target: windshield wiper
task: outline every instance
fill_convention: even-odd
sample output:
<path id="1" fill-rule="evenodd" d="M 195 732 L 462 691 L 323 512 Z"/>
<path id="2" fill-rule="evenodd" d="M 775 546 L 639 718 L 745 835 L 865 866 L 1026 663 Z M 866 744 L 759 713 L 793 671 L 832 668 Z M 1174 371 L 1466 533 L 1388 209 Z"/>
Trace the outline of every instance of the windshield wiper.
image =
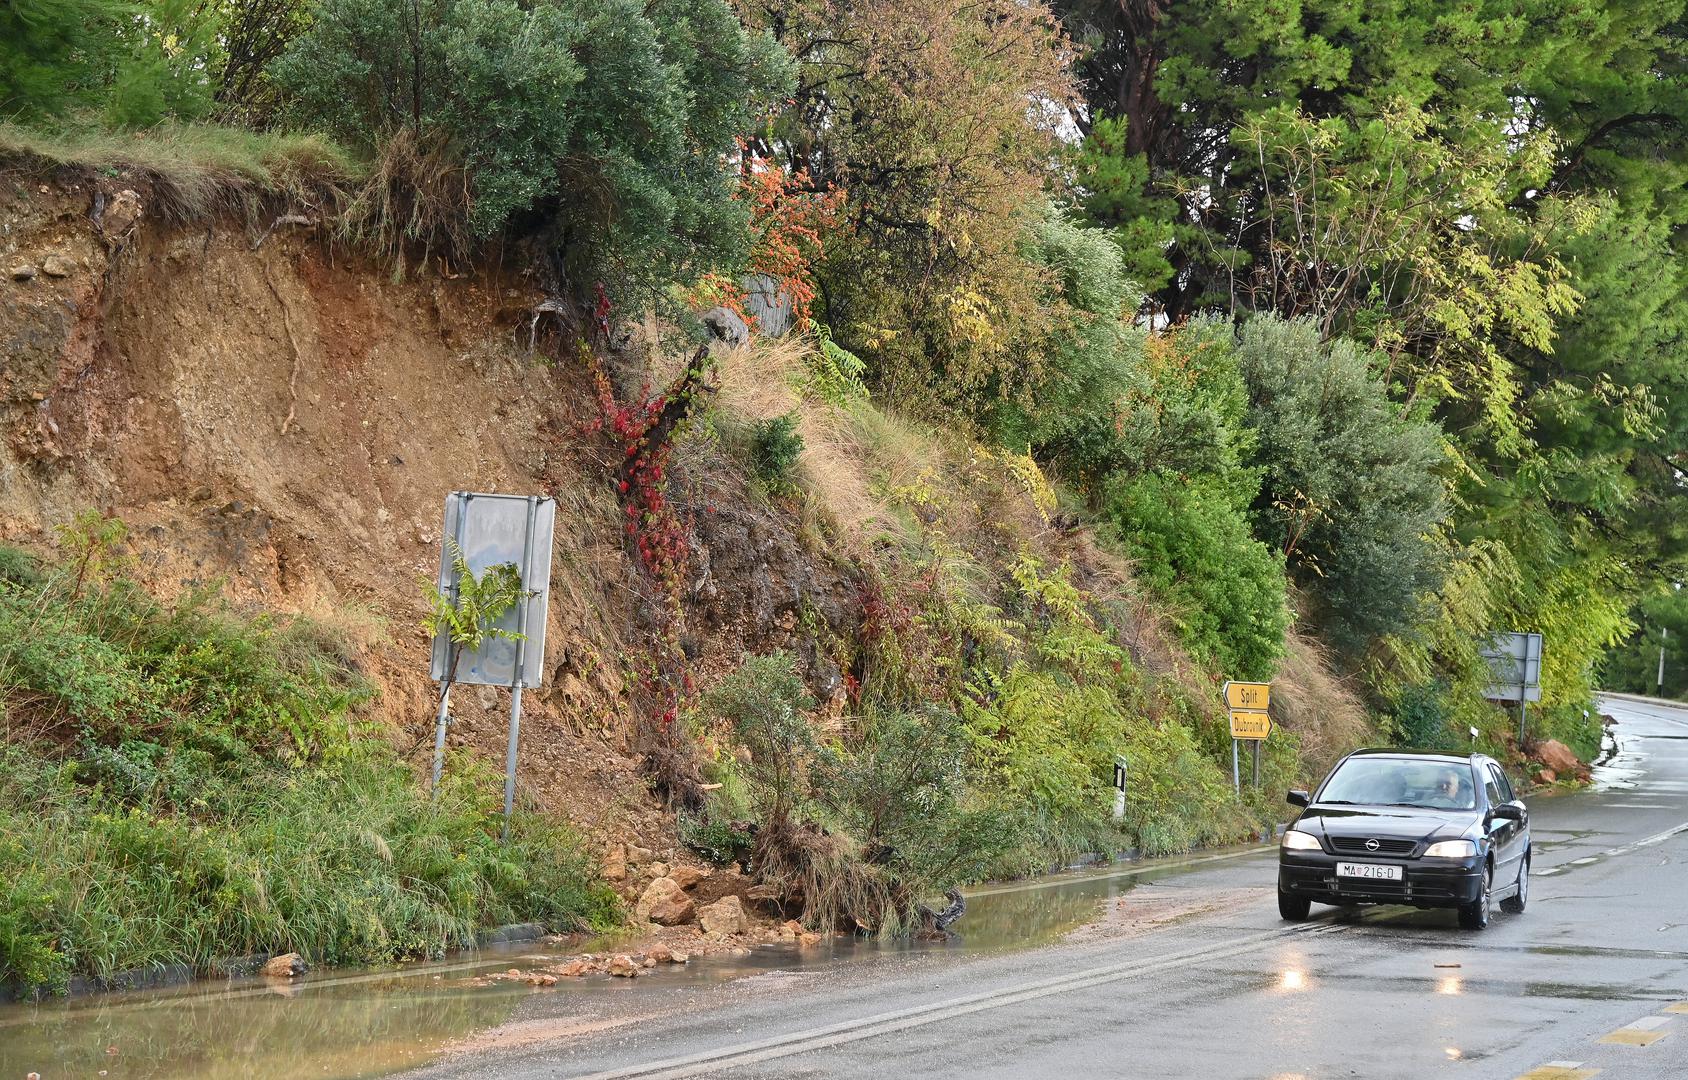
<path id="1" fill-rule="evenodd" d="M 1366 805 L 1351 800 L 1339 799 L 1325 799 L 1319 801 L 1319 805 Z"/>

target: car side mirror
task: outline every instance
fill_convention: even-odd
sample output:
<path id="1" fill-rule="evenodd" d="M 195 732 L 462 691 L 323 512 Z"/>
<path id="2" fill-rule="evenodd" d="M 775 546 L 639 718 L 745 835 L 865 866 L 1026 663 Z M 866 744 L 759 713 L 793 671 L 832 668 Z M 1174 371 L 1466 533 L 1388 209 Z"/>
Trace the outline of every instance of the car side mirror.
<path id="1" fill-rule="evenodd" d="M 1491 818 L 1518 821 L 1523 820 L 1523 811 L 1520 807 L 1510 804 L 1499 804 L 1490 809 Z"/>
<path id="2" fill-rule="evenodd" d="M 1286 797 L 1287 803 L 1291 805 L 1304 808 L 1310 805 L 1310 797 L 1308 792 L 1304 790 L 1288 790 Z"/>

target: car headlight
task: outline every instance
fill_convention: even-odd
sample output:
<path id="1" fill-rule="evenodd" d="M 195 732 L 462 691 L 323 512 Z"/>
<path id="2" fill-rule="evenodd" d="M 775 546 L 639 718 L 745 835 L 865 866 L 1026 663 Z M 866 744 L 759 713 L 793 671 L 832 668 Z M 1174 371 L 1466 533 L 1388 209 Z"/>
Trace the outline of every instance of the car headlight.
<path id="1" fill-rule="evenodd" d="M 1283 834 L 1281 845 L 1284 850 L 1320 850 L 1321 846 L 1318 840 L 1308 833 L 1295 830 L 1288 830 Z"/>
<path id="2" fill-rule="evenodd" d="M 1425 850 L 1424 855 L 1428 857 L 1438 857 L 1461 858 L 1476 855 L 1476 846 L 1474 842 L 1468 839 L 1460 839 L 1439 842 L 1432 844 Z"/>

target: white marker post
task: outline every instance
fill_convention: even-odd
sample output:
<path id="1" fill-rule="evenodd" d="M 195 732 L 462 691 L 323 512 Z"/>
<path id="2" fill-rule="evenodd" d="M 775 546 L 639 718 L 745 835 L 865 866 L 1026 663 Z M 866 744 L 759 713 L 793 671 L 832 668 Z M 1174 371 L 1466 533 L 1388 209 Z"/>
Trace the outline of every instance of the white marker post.
<path id="1" fill-rule="evenodd" d="M 1127 759 L 1122 755 L 1116 755 L 1114 759 L 1114 782 L 1115 792 L 1112 818 L 1115 823 L 1123 823 L 1125 819 L 1126 799 L 1126 786 L 1128 771 Z"/>

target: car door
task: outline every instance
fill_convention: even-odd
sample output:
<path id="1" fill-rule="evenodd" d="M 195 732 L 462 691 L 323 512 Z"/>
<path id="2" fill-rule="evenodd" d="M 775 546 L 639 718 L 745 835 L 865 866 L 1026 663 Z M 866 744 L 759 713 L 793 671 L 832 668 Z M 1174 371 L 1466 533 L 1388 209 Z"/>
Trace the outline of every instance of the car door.
<path id="1" fill-rule="evenodd" d="M 1524 847 L 1523 840 L 1524 831 L 1522 822 L 1503 818 L 1490 818 L 1489 828 L 1495 844 L 1496 860 L 1495 882 L 1497 886 L 1510 883 L 1515 880 Z M 1511 804 L 1515 802 L 1510 784 L 1497 765 L 1490 761 L 1484 765 L 1485 794 L 1490 808 Z"/>

